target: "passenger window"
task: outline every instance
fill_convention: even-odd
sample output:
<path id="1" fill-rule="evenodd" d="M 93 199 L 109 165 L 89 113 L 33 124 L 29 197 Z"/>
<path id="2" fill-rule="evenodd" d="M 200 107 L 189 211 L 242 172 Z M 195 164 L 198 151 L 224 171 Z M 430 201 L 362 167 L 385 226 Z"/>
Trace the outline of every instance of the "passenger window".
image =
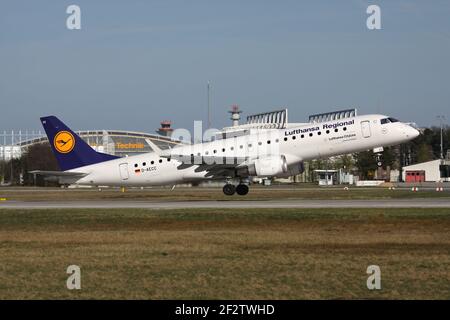
<path id="1" fill-rule="evenodd" d="M 134 164 L 134 167 L 138 167 L 138 164 Z"/>
<path id="2" fill-rule="evenodd" d="M 312 137 L 313 135 L 313 133 L 309 133 L 309 136 Z"/>
<path id="3" fill-rule="evenodd" d="M 284 141 L 287 141 L 289 139 L 286 137 L 285 136 Z"/>
<path id="4" fill-rule="evenodd" d="M 296 138 L 296 136 L 292 136 L 292 139 L 295 140 Z"/>

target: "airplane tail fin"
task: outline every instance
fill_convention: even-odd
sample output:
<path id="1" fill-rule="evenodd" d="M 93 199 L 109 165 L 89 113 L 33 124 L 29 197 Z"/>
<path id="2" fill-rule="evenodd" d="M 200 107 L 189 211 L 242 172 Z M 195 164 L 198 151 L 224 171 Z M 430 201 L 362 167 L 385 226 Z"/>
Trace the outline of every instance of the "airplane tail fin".
<path id="1" fill-rule="evenodd" d="M 98 152 L 93 149 L 74 132 L 55 116 L 49 116 L 45 117 L 41 117 L 40 119 L 48 138 L 50 145 L 59 165 L 60 169 L 64 171 L 93 164 L 111 160 L 118 158 L 118 157 Z"/>

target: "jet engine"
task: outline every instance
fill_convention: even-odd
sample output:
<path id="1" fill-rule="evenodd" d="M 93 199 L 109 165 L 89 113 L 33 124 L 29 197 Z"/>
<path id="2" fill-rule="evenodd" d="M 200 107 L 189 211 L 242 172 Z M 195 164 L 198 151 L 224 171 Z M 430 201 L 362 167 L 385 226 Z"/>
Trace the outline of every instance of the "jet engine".
<path id="1" fill-rule="evenodd" d="M 287 178 L 293 176 L 303 173 L 305 169 L 304 168 L 304 163 L 302 162 L 294 164 L 288 166 L 288 168 L 287 172 L 279 175 L 276 176 L 282 178 Z"/>
<path id="2" fill-rule="evenodd" d="M 281 155 L 282 156 L 268 156 L 257 159 L 252 163 L 248 165 L 248 172 L 250 176 L 258 176 L 265 177 L 276 176 L 284 174 L 288 172 L 288 167 L 285 156 Z"/>

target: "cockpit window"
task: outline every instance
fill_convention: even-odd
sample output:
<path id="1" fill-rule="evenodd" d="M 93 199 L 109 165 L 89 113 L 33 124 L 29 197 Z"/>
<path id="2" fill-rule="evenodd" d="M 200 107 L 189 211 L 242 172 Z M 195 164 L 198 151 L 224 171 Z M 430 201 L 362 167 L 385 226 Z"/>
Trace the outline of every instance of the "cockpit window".
<path id="1" fill-rule="evenodd" d="M 400 121 L 394 118 L 390 117 L 388 118 L 384 118 L 380 120 L 380 123 L 383 124 L 398 122 Z"/>

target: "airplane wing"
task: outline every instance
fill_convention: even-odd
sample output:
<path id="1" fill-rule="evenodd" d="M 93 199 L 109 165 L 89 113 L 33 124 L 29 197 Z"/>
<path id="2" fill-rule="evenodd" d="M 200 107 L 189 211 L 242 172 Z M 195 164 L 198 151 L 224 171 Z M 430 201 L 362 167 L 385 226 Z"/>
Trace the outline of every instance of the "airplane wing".
<path id="1" fill-rule="evenodd" d="M 163 150 L 159 155 L 166 158 L 171 158 L 182 163 L 177 168 L 180 170 L 195 166 L 199 166 L 194 170 L 197 172 L 201 172 L 206 171 L 207 173 L 204 177 L 219 178 L 233 175 L 235 170 L 245 167 L 249 162 L 249 157 L 225 157 L 204 155 L 202 156 L 194 156 L 191 154 L 178 153 L 176 149 L 171 150 Z"/>
<path id="2" fill-rule="evenodd" d="M 233 176 L 235 171 L 238 167 L 240 165 L 232 164 L 208 164 L 204 163 L 199 165 L 200 164 L 193 164 L 195 163 L 189 164 L 183 163 L 176 168 L 181 169 L 185 169 L 192 166 L 197 166 L 197 167 L 194 172 L 207 172 L 204 177 L 217 178 L 221 178 L 231 176 Z"/>
<path id="3" fill-rule="evenodd" d="M 224 157 L 222 156 L 212 156 L 208 154 L 202 154 L 201 150 L 198 150 L 197 153 L 187 153 L 193 151 L 179 148 L 181 149 L 163 150 L 159 156 L 173 159 L 182 163 L 177 167 L 179 170 L 195 166 L 195 172 L 206 172 L 204 177 L 217 178 L 229 177 L 268 176 L 287 177 L 300 173 L 303 169 L 300 158 L 297 159 L 298 165 L 294 165 L 288 166 L 286 156 L 282 154 L 276 155 L 256 155 Z"/>

